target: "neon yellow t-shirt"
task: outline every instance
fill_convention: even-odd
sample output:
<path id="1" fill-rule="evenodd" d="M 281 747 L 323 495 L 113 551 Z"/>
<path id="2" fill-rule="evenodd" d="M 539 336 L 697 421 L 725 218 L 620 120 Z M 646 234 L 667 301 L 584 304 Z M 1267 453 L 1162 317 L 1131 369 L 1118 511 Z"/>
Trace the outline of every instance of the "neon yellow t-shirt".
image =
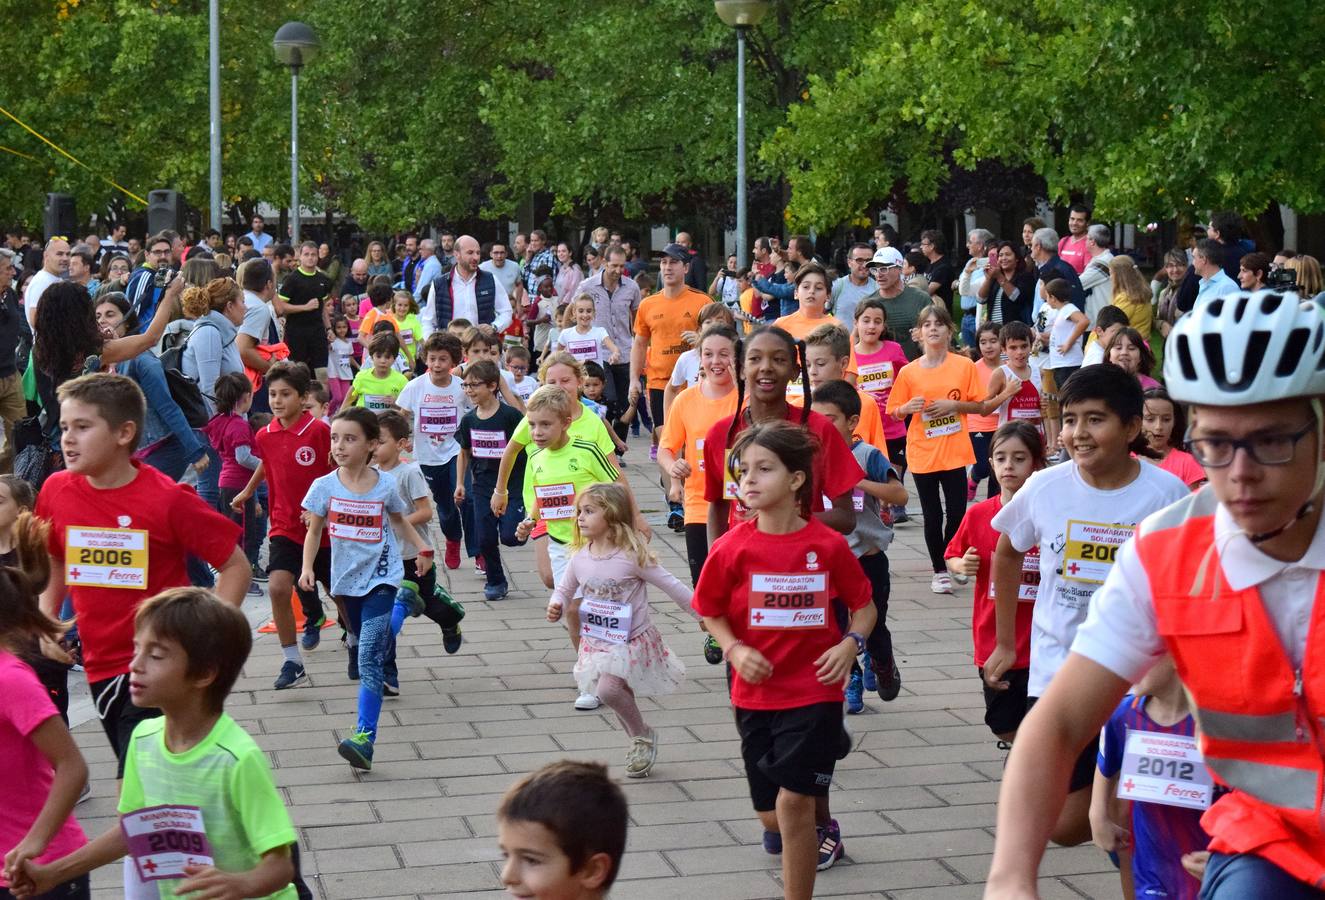
<path id="1" fill-rule="evenodd" d="M 216 868 L 229 872 L 246 872 L 256 867 L 266 852 L 295 843 L 297 836 L 272 778 L 265 756 L 254 740 L 227 714 L 222 714 L 208 735 L 199 744 L 180 754 L 170 752 L 164 744 L 165 718 L 155 718 L 140 723 L 135 729 L 126 752 L 125 770 L 118 811 L 122 816 L 156 806 L 195 807 L 200 811 L 203 828 Z M 176 880 L 156 881 L 162 898 L 176 898 Z M 297 893 L 292 883 L 267 897 L 279 900 L 295 900 Z M 136 871 L 131 863 L 126 878 Z"/>
<path id="2" fill-rule="evenodd" d="M 529 516 L 546 520 L 549 536 L 561 543 L 567 543 L 573 538 L 575 517 L 574 502 L 580 490 L 592 484 L 616 481 L 619 473 L 611 461 L 610 450 L 606 453 L 593 441 L 573 437 L 560 449 L 529 448 L 524 485 L 525 506 Z"/>
<path id="3" fill-rule="evenodd" d="M 411 313 L 398 321 L 398 336 L 400 340 L 402 352 L 406 358 L 411 369 L 413 368 L 417 357 L 418 350 L 424 339 L 423 327 L 417 314 Z"/>
<path id="4" fill-rule="evenodd" d="M 395 401 L 409 382 L 401 372 L 393 370 L 384 378 L 378 378 L 371 367 L 364 367 L 358 372 L 353 381 L 352 388 L 357 397 L 356 405 L 364 407 L 374 412 L 390 409 L 395 405 Z"/>
<path id="5" fill-rule="evenodd" d="M 566 431 L 571 439 L 583 439 L 594 444 L 609 458 L 615 453 L 615 446 L 604 422 L 580 401 L 580 416 L 572 420 Z M 524 417 L 511 437 L 509 441 L 527 449 L 532 442 L 528 420 Z"/>

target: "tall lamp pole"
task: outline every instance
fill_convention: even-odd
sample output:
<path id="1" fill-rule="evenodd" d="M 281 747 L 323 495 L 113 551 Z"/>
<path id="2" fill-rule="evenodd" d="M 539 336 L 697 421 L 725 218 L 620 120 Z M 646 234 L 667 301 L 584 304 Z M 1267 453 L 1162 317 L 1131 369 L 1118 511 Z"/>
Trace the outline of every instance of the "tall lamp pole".
<path id="1" fill-rule="evenodd" d="M 219 51 L 219 0 L 209 0 L 209 97 L 210 143 L 209 149 L 210 227 L 220 231 L 222 202 L 221 189 L 221 137 Z"/>
<path id="2" fill-rule="evenodd" d="M 747 195 L 745 117 L 745 53 L 746 31 L 760 22 L 767 13 L 771 0 L 715 0 L 715 10 L 723 22 L 737 31 L 737 175 L 736 194 L 736 254 L 739 267 L 747 265 L 749 251 L 747 213 Z"/>
<path id="3" fill-rule="evenodd" d="M 298 188 L 298 78 L 300 69 L 315 58 L 320 45 L 314 31 L 304 23 L 292 21 L 282 25 L 274 37 L 273 46 L 277 60 L 290 67 L 292 79 L 291 95 L 291 243 L 297 246 L 300 238 L 300 206 Z"/>

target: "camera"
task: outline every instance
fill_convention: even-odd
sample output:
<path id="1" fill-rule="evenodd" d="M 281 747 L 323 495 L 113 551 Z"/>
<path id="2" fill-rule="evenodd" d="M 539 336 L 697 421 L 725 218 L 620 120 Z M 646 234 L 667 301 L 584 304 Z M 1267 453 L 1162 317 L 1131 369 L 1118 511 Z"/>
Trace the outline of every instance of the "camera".
<path id="1" fill-rule="evenodd" d="M 1283 267 L 1273 269 L 1266 274 L 1265 289 L 1283 293 L 1297 291 L 1297 274 L 1295 270 Z"/>

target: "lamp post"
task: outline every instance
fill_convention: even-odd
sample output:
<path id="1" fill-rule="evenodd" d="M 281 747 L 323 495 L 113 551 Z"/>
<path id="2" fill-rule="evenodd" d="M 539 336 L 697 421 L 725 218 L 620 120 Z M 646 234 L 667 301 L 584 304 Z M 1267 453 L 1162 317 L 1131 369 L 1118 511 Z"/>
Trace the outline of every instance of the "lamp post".
<path id="1" fill-rule="evenodd" d="M 760 22 L 768 11 L 771 0 L 715 0 L 715 10 L 722 21 L 736 30 L 738 47 L 737 68 L 737 174 L 736 197 L 736 251 L 738 266 L 744 267 L 748 260 L 746 163 L 745 120 L 745 49 L 746 31 Z"/>
<path id="2" fill-rule="evenodd" d="M 221 131 L 219 57 L 219 0 L 209 0 L 209 114 L 210 122 L 209 149 L 210 227 L 221 230 L 221 210 L 222 206 L 221 187 Z"/>
<path id="3" fill-rule="evenodd" d="M 298 75 L 302 66 L 312 61 L 316 56 L 320 45 L 315 33 L 304 23 L 292 21 L 282 25 L 274 37 L 273 46 L 277 60 L 290 68 L 292 77 L 291 102 L 291 232 L 292 244 L 297 245 L 300 238 L 300 206 L 298 189 Z"/>

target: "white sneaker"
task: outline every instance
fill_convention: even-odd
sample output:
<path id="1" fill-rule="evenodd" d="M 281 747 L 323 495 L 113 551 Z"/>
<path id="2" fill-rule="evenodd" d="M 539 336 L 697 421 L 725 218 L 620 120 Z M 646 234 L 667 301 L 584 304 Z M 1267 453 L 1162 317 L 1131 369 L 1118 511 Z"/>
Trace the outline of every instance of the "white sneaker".
<path id="1" fill-rule="evenodd" d="M 938 594 L 953 594 L 952 581 L 948 573 L 935 573 L 932 578 L 931 583 L 931 592 Z"/>
<path id="2" fill-rule="evenodd" d="M 627 753 L 626 772 L 627 777 L 634 778 L 643 778 L 649 775 L 656 761 L 657 751 L 657 731 L 651 730 L 648 736 L 641 736 L 633 739 L 632 746 Z"/>
<path id="3" fill-rule="evenodd" d="M 952 580 L 957 584 L 963 586 L 969 583 L 970 578 L 966 575 L 961 573 L 953 573 L 951 576 Z"/>
<path id="4" fill-rule="evenodd" d="M 597 696 L 590 693 L 584 693 L 579 696 L 573 705 L 575 709 L 581 711 L 589 711 L 598 709 L 601 705 L 601 701 Z"/>

